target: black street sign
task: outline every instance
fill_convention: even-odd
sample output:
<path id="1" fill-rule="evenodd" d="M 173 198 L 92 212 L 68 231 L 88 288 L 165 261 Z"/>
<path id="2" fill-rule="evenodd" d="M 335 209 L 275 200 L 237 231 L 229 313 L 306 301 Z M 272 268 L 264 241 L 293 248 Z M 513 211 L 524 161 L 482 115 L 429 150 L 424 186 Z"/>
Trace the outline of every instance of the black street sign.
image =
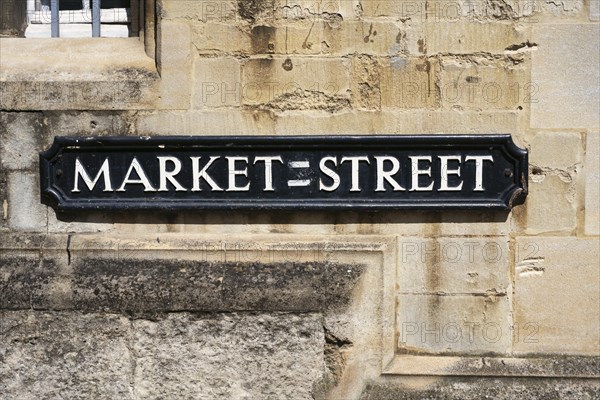
<path id="1" fill-rule="evenodd" d="M 40 154 L 40 169 L 42 202 L 53 207 L 57 212 L 86 210 L 139 210 L 298 209 L 365 210 L 400 209 L 509 209 L 523 202 L 527 192 L 528 153 L 514 144 L 510 135 L 416 135 L 412 136 L 239 136 L 105 137 L 56 137 L 52 148 Z"/>

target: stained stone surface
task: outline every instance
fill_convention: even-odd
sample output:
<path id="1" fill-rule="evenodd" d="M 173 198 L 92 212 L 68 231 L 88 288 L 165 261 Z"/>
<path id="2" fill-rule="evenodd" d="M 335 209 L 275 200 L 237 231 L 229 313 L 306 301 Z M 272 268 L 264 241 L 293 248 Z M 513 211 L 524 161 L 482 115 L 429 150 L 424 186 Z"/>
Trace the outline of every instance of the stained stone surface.
<path id="1" fill-rule="evenodd" d="M 130 335 L 130 324 L 127 318 L 118 315 L 19 311 L 17 312 L 0 312 L 0 397 L 4 400 L 73 399 L 134 399 L 130 383 L 133 358 L 129 349 Z"/>
<path id="2" fill-rule="evenodd" d="M 4 400 L 70 399 L 211 399 L 313 399 L 325 374 L 324 353 L 325 340 L 321 316 L 317 314 L 256 314 L 252 313 L 200 314 L 180 313 L 154 316 L 154 320 L 134 319 L 116 314 L 65 312 L 7 311 L 0 313 L 0 397 Z"/>
<path id="3" fill-rule="evenodd" d="M 136 355 L 135 384 L 137 399 L 311 399 L 314 384 L 318 382 L 324 371 L 324 336 L 320 318 L 317 314 L 294 315 L 278 314 L 274 315 L 216 314 L 196 317 L 186 313 L 169 315 L 166 319 L 159 321 L 134 321 L 135 337 L 134 351 Z"/>

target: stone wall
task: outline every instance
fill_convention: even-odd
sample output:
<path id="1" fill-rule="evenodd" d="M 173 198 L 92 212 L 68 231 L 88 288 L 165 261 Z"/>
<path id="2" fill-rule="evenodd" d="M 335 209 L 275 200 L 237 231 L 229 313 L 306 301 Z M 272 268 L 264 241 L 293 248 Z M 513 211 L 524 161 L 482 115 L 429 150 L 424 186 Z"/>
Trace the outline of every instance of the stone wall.
<path id="1" fill-rule="evenodd" d="M 598 0 L 330 0 L 162 0 L 147 12 L 146 32 L 138 39 L 0 39 L 0 398 L 13 399 L 457 399 L 590 399 L 599 397 L 600 299 L 599 237 L 600 35 Z M 507 133 L 530 152 L 529 197 L 510 212 L 318 212 L 102 213 L 59 215 L 39 202 L 38 152 L 47 149 L 55 136 L 439 134 Z"/>

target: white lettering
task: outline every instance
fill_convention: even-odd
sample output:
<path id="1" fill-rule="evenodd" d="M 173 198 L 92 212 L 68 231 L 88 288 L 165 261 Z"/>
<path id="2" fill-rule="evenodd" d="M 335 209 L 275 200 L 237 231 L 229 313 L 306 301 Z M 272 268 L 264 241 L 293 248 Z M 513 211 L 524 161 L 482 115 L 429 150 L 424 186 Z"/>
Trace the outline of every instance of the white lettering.
<path id="1" fill-rule="evenodd" d="M 248 157 L 239 157 L 227 156 L 228 163 L 228 173 L 229 181 L 228 179 L 229 186 L 226 191 L 249 191 L 250 187 L 250 182 L 246 186 L 240 187 L 236 186 L 236 177 L 241 175 L 242 176 L 248 176 L 248 171 L 247 166 L 241 170 L 235 170 L 235 162 L 242 161 L 248 164 Z"/>
<path id="2" fill-rule="evenodd" d="M 174 186 L 176 191 L 188 191 L 183 186 L 176 181 L 175 177 L 181 170 L 182 165 L 180 160 L 174 157 L 168 157 L 158 156 L 159 163 L 160 183 L 158 191 L 168 191 L 167 184 L 167 180 Z M 166 171 L 166 163 L 171 161 L 174 165 L 174 169 L 171 171 Z"/>
<path id="3" fill-rule="evenodd" d="M 322 179 L 320 179 L 319 186 L 319 190 L 331 192 L 336 190 L 339 186 L 341 181 L 339 175 L 334 171 L 325 165 L 326 162 L 330 161 L 337 167 L 337 157 L 325 157 L 320 160 L 320 164 L 319 164 L 321 172 L 331 178 L 333 182 L 329 187 L 324 184 Z"/>
<path id="4" fill-rule="evenodd" d="M 490 155 L 486 156 L 467 156 L 464 161 L 467 162 L 473 160 L 475 161 L 476 169 L 476 179 L 474 191 L 484 191 L 483 184 L 483 167 L 484 161 L 489 161 L 493 163 L 493 157 Z"/>
<path id="5" fill-rule="evenodd" d="M 376 192 L 381 191 L 385 191 L 385 183 L 386 181 L 393 187 L 394 191 L 402 191 L 406 190 L 392 177 L 400 170 L 400 163 L 397 158 L 389 156 L 376 156 L 375 158 L 377 162 L 377 186 L 375 190 Z M 384 171 L 384 164 L 387 160 L 392 163 L 392 169 L 388 171 Z"/>
<path id="6" fill-rule="evenodd" d="M 423 187 L 419 186 L 419 177 L 422 175 L 431 177 L 431 169 L 430 165 L 427 169 L 419 170 L 419 161 L 428 161 L 430 164 L 432 160 L 431 156 L 410 156 L 411 162 L 411 167 L 412 185 L 410 191 L 432 191 L 433 187 L 433 181 L 428 187 Z"/>
<path id="7" fill-rule="evenodd" d="M 140 184 L 144 185 L 144 192 L 157 191 L 152 186 L 149 181 L 144 171 L 135 156 L 132 161 L 130 166 L 121 186 L 117 191 L 125 191 L 125 186 L 128 184 Z M 131 179 L 131 175 L 134 169 L 140 179 Z"/>
<path id="8" fill-rule="evenodd" d="M 101 177 L 103 177 L 104 183 L 104 192 L 109 192 L 113 191 L 110 178 L 110 171 L 109 160 L 110 159 L 106 158 L 96 176 L 92 181 L 79 159 L 77 156 L 75 163 L 75 169 L 74 188 L 71 192 L 80 192 L 78 185 L 79 181 L 78 177 L 81 177 L 86 185 L 91 192 Z"/>
<path id="9" fill-rule="evenodd" d="M 279 156 L 261 156 L 259 157 L 255 157 L 254 164 L 258 162 L 264 162 L 265 166 L 265 187 L 262 191 L 274 191 L 272 173 L 272 165 L 273 161 L 278 161 L 283 164 L 283 159 Z"/>
<path id="10" fill-rule="evenodd" d="M 460 177 L 461 172 L 460 168 L 461 156 L 437 156 L 440 160 L 441 164 L 441 179 L 439 191 L 460 191 L 463 186 L 463 181 L 457 186 L 452 187 L 448 186 L 448 175 L 455 175 Z M 451 160 L 458 161 L 459 163 L 458 169 L 448 169 L 448 161 Z"/>
<path id="11" fill-rule="evenodd" d="M 192 161 L 193 185 L 192 192 L 196 192 L 201 191 L 200 184 L 200 179 L 204 179 L 210 186 L 212 191 L 223 191 L 223 189 L 217 185 L 217 183 L 208 175 L 207 171 L 214 161 L 220 158 L 219 156 L 211 156 L 209 160 L 205 166 L 199 171 L 199 161 L 201 157 L 189 157 Z"/>
<path id="12" fill-rule="evenodd" d="M 370 164 L 368 157 L 364 156 L 360 157 L 343 157 L 341 160 L 340 165 L 347 161 L 351 161 L 352 179 L 352 183 L 350 191 L 353 192 L 360 192 L 361 190 L 359 186 L 359 165 L 360 161 L 364 161 L 368 164 Z"/>

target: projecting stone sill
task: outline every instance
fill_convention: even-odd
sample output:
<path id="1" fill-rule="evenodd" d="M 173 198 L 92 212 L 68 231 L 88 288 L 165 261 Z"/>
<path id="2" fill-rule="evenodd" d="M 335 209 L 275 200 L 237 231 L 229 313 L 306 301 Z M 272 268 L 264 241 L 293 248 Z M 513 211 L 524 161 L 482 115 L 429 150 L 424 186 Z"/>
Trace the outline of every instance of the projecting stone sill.
<path id="1" fill-rule="evenodd" d="M 69 265 L 64 253 L 59 257 L 23 252 L 5 252 L 0 259 L 0 306 L 4 309 L 46 309 L 63 310 L 137 312 L 184 311 L 287 311 L 312 312 L 344 308 L 350 303 L 352 291 L 364 270 L 365 266 L 323 262 L 280 262 L 270 263 L 248 262 L 214 262 L 172 259 L 140 259 L 107 257 L 75 258 Z"/>

